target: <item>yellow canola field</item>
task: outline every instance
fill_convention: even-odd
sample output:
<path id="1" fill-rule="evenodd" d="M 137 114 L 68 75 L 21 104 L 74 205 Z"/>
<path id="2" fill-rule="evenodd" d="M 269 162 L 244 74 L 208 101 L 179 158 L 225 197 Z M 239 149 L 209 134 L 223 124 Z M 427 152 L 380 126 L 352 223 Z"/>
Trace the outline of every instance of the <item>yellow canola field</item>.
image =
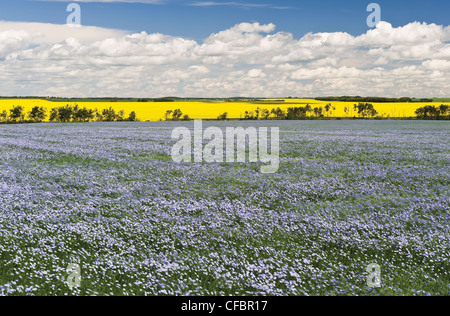
<path id="1" fill-rule="evenodd" d="M 269 110 L 280 107 L 283 111 L 290 107 L 303 107 L 309 104 L 312 108 L 319 107 L 324 108 L 327 103 L 331 103 L 335 110 L 327 114 L 323 109 L 323 115 L 331 117 L 350 117 L 357 116 L 357 113 L 353 111 L 354 102 L 333 102 L 319 101 L 311 99 L 286 99 L 282 103 L 278 98 L 257 103 L 247 102 L 228 102 L 222 101 L 200 102 L 76 102 L 81 107 L 85 107 L 89 109 L 96 109 L 100 111 L 111 107 L 117 111 L 124 110 L 126 118 L 131 111 L 135 111 L 139 120 L 144 121 L 158 121 L 162 119 L 167 110 L 172 110 L 179 109 L 191 118 L 198 119 L 215 119 L 224 112 L 228 112 L 228 118 L 235 119 L 244 118 L 246 111 L 255 111 L 257 108 Z M 414 117 L 415 110 L 426 105 L 433 105 L 438 106 L 443 103 L 372 103 L 379 114 L 385 117 Z M 52 108 L 63 106 L 67 104 L 74 105 L 75 102 L 54 102 L 43 100 L 21 99 L 16 99 L 12 100 L 0 100 L 0 113 L 4 110 L 8 111 L 14 106 L 20 105 L 24 107 L 27 114 L 34 106 L 41 106 L 47 109 L 47 116 Z M 345 114 L 345 108 L 350 110 Z"/>

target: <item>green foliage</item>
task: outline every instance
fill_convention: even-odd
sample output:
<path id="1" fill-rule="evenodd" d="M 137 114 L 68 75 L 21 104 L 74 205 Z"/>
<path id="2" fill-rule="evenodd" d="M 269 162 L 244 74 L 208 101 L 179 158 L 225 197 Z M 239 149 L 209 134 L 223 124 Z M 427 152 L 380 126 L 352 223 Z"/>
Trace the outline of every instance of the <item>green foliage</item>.
<path id="1" fill-rule="evenodd" d="M 95 115 L 95 110 L 84 108 L 86 107 L 80 108 L 76 104 L 73 110 L 72 118 L 74 122 L 88 122 L 94 119 Z"/>
<path id="2" fill-rule="evenodd" d="M 324 116 L 323 113 L 323 108 L 321 107 L 315 107 L 313 110 L 314 115 L 319 118 L 319 117 L 323 117 Z"/>
<path id="3" fill-rule="evenodd" d="M 170 120 L 170 116 L 172 115 L 173 111 L 171 110 L 167 110 L 165 114 L 165 120 L 168 121 Z"/>
<path id="4" fill-rule="evenodd" d="M 226 121 L 228 117 L 228 113 L 226 112 L 218 116 L 217 120 L 222 121 Z"/>
<path id="5" fill-rule="evenodd" d="M 124 115 L 125 117 L 125 112 L 122 110 L 120 110 L 116 115 L 116 120 L 120 122 L 121 122 L 125 120 Z"/>
<path id="6" fill-rule="evenodd" d="M 47 110 L 43 107 L 36 106 L 32 108 L 32 109 L 28 114 L 28 118 L 33 122 L 41 122 L 44 120 L 45 120 Z"/>
<path id="7" fill-rule="evenodd" d="M 422 119 L 450 119 L 450 107 L 447 105 L 442 104 L 438 107 L 430 105 L 425 106 L 420 108 L 415 111 L 417 118 Z"/>
<path id="8" fill-rule="evenodd" d="M 167 110 L 164 117 L 166 121 L 178 121 L 182 120 L 185 121 L 189 121 L 190 119 L 188 115 L 184 115 L 183 117 L 183 113 L 180 109 L 179 109 L 172 110 Z"/>
<path id="9" fill-rule="evenodd" d="M 58 115 L 57 117 L 59 122 L 70 122 L 72 118 L 73 113 L 73 109 L 71 106 L 67 105 L 66 106 L 60 107 L 58 109 Z"/>
<path id="10" fill-rule="evenodd" d="M 285 113 L 282 109 L 278 107 L 278 108 L 275 109 L 275 108 L 271 110 L 271 114 L 273 114 L 274 115 L 276 119 L 284 119 L 285 117 Z"/>
<path id="11" fill-rule="evenodd" d="M 244 119 L 247 120 L 252 120 L 256 119 L 254 115 L 254 112 L 252 111 L 245 111 L 245 114 Z"/>
<path id="12" fill-rule="evenodd" d="M 126 120 L 129 121 L 138 121 L 137 116 L 135 112 L 136 111 L 132 111 L 129 115 L 128 119 Z"/>
<path id="13" fill-rule="evenodd" d="M 0 114 L 0 122 L 5 123 L 7 123 L 8 118 L 8 114 L 6 110 L 3 110 Z"/>
<path id="14" fill-rule="evenodd" d="M 287 111 L 286 118 L 287 120 L 291 120 L 302 119 L 306 118 L 308 113 L 309 112 L 307 108 L 303 107 L 289 107 Z"/>
<path id="15" fill-rule="evenodd" d="M 111 106 L 109 109 L 104 109 L 102 112 L 102 117 L 103 117 L 102 121 L 109 121 L 107 122 L 115 121 L 117 117 L 115 111 Z"/>
<path id="16" fill-rule="evenodd" d="M 17 123 L 22 123 L 24 120 L 25 115 L 24 110 L 25 109 L 21 106 L 13 106 L 12 110 L 11 108 L 9 117 L 12 122 Z"/>
<path id="17" fill-rule="evenodd" d="M 125 118 L 125 112 L 121 110 L 117 112 L 111 107 L 100 112 L 96 109 L 88 109 L 85 107 L 81 108 L 77 103 L 74 106 L 68 105 L 52 108 L 49 113 L 48 118 L 50 122 L 66 123 L 73 122 L 109 121 L 138 121 L 136 113 L 133 111 L 130 113 L 128 118 Z M 0 113 L 0 123 L 23 123 L 27 122 L 38 123 L 43 122 L 47 116 L 47 109 L 43 107 L 35 106 L 27 114 L 28 120 L 25 122 L 25 112 L 23 106 L 13 106 L 13 108 L 9 110 L 9 116 L 6 110 Z"/>
<path id="18" fill-rule="evenodd" d="M 263 109 L 261 113 L 261 117 L 266 120 L 269 118 L 270 114 L 271 114 L 269 110 L 265 109 Z"/>
<path id="19" fill-rule="evenodd" d="M 375 117 L 378 113 L 374 108 L 372 104 L 368 103 L 359 103 L 354 105 L 354 110 L 357 111 L 359 117 L 366 118 L 370 118 Z"/>
<path id="20" fill-rule="evenodd" d="M 172 116 L 173 121 L 179 121 L 183 114 L 181 110 L 179 109 L 177 109 L 173 111 Z"/>
<path id="21" fill-rule="evenodd" d="M 11 122 L 16 123 L 22 123 L 25 117 L 24 109 L 23 106 L 19 105 L 15 106 L 12 106 L 14 107 L 10 110 L 9 111 L 9 118 Z"/>

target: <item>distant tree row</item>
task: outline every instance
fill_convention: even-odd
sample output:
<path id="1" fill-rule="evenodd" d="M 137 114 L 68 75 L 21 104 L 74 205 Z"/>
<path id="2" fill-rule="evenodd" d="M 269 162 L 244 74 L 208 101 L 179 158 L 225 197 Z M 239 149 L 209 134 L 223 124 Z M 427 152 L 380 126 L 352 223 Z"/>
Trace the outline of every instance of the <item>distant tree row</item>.
<path id="1" fill-rule="evenodd" d="M 244 120 L 291 120 L 314 119 L 329 117 L 333 116 L 337 108 L 330 103 L 329 103 L 324 106 L 312 107 L 308 104 L 304 107 L 290 107 L 284 110 L 279 107 L 270 109 L 272 110 L 258 108 L 253 111 L 246 111 L 241 119 Z M 353 109 L 359 118 L 375 118 L 378 114 L 373 105 L 369 103 L 359 103 L 354 105 Z M 228 113 L 226 112 L 216 118 L 218 120 L 222 121 L 228 119 Z M 349 117 L 351 108 L 347 106 L 344 111 Z"/>
<path id="2" fill-rule="evenodd" d="M 332 116 L 336 109 L 330 102 L 323 107 L 312 107 L 308 104 L 304 107 L 290 107 L 286 110 L 282 110 L 280 107 L 270 110 L 257 108 L 259 109 L 252 111 L 246 111 L 243 120 L 266 120 L 270 119 L 281 120 L 297 120 L 311 118 L 320 118 Z M 369 104 L 359 104 L 354 107 L 360 117 L 372 117 L 378 114 L 373 108 L 373 105 Z M 348 107 L 344 110 L 348 113 Z"/>
<path id="3" fill-rule="evenodd" d="M 123 110 L 116 112 L 112 107 L 100 111 L 96 109 L 88 109 L 85 107 L 81 108 L 76 103 L 74 106 L 68 105 L 52 108 L 47 119 L 51 122 L 80 122 L 103 121 L 137 121 L 136 113 L 132 111 L 127 118 Z M 8 111 L 4 110 L 0 113 L 0 122 L 7 123 L 39 123 L 44 121 L 47 117 L 47 109 L 43 107 L 35 106 L 29 112 L 25 112 L 24 106 L 17 105 Z"/>
<path id="4" fill-rule="evenodd" d="M 430 105 L 425 106 L 420 108 L 415 111 L 416 116 L 420 119 L 442 119 L 449 120 L 450 118 L 450 107 L 447 105 L 442 104 L 438 107 Z"/>
<path id="5" fill-rule="evenodd" d="M 385 103 L 400 103 L 421 102 L 433 102 L 433 100 L 424 98 L 422 99 L 415 99 L 407 97 L 396 98 L 374 97 L 347 96 L 343 96 L 339 97 L 321 97 L 315 98 L 316 100 L 334 102 L 338 101 L 339 102 L 362 102 Z"/>
<path id="6" fill-rule="evenodd" d="M 174 102 L 179 98 L 164 97 L 162 98 L 139 98 L 138 97 L 137 102 Z"/>
<path id="7" fill-rule="evenodd" d="M 45 120 L 47 111 L 45 108 L 36 106 L 31 109 L 27 114 L 23 106 L 17 105 L 19 106 L 13 106 L 13 108 L 8 111 L 4 109 L 0 114 L 0 122 L 7 123 L 15 123 L 36 122 L 41 122 Z"/>
<path id="8" fill-rule="evenodd" d="M 277 120 L 294 120 L 303 119 L 314 116 L 317 117 L 324 117 L 323 113 L 324 109 L 321 107 L 312 108 L 309 104 L 304 107 L 290 107 L 286 110 L 282 110 L 280 107 L 270 109 L 272 110 L 258 108 L 254 111 L 246 111 L 243 119 L 246 120 L 270 120 L 268 119 Z M 330 115 L 332 110 L 331 104 L 327 105 L 327 112 L 330 111 Z"/>
<path id="9" fill-rule="evenodd" d="M 378 113 L 374 108 L 372 104 L 368 103 L 359 103 L 354 105 L 354 111 L 357 112 L 359 117 L 366 118 L 372 118 L 378 115 Z"/>

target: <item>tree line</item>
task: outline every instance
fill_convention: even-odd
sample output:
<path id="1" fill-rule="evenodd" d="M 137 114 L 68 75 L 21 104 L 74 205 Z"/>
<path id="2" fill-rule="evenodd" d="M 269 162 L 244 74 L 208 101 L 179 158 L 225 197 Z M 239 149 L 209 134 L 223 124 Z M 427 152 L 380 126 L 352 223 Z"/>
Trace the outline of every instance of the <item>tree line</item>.
<path id="1" fill-rule="evenodd" d="M 312 108 L 309 104 L 304 107 L 291 107 L 286 110 L 283 110 L 279 107 L 271 110 L 258 108 L 254 111 L 246 111 L 242 120 L 293 120 L 316 119 L 330 117 L 336 112 L 336 107 L 329 103 L 327 105 Z M 437 106 L 427 105 L 416 110 L 415 113 L 418 119 L 425 119 L 446 120 L 450 120 L 450 106 L 442 104 L 443 105 Z M 365 119 L 382 118 L 371 103 L 360 103 L 353 105 L 353 112 L 351 112 L 351 107 L 349 106 L 344 107 L 344 112 L 347 117 Z M 226 112 L 216 118 L 221 121 L 228 119 L 228 113 Z"/>
<path id="2" fill-rule="evenodd" d="M 290 107 L 284 110 L 279 107 L 270 109 L 272 110 L 258 108 L 254 111 L 245 111 L 244 116 L 240 119 L 247 120 L 293 120 L 314 119 L 318 119 L 333 116 L 337 108 L 330 103 L 329 103 L 324 106 L 312 107 L 308 104 L 303 107 Z M 378 114 L 373 105 L 369 103 L 359 103 L 354 105 L 353 110 L 358 116 L 360 118 L 372 118 L 377 116 Z M 226 112 L 216 118 L 218 120 L 228 120 L 228 113 Z M 345 107 L 344 110 L 347 116 L 350 115 L 350 107 Z"/>
<path id="3" fill-rule="evenodd" d="M 423 119 L 444 120 L 449 120 L 450 118 L 450 107 L 447 105 L 441 104 L 443 105 L 437 106 L 427 105 L 416 110 L 415 113 L 418 119 Z"/>
<path id="4" fill-rule="evenodd" d="M 349 96 L 342 96 L 340 97 L 319 97 L 314 99 L 321 101 L 336 102 L 362 102 L 385 103 L 400 103 L 423 102 L 433 102 L 433 99 L 421 98 L 423 99 L 418 99 L 406 97 L 397 98 L 375 97 L 371 97 Z"/>
<path id="5" fill-rule="evenodd" d="M 0 122 L 5 123 L 41 123 L 47 119 L 51 122 L 60 122 L 64 123 L 69 122 L 80 122 L 103 121 L 107 122 L 120 121 L 138 121 L 136 114 L 133 110 L 127 117 L 122 109 L 117 112 L 111 107 L 101 110 L 93 109 L 89 109 L 85 107 L 81 107 L 77 104 L 73 105 L 68 105 L 52 108 L 47 116 L 47 108 L 40 106 L 35 106 L 30 111 L 26 112 L 24 107 L 20 105 L 14 106 L 9 111 L 3 110 L 0 114 Z"/>
<path id="6" fill-rule="evenodd" d="M 165 121 L 187 121 L 191 120 L 189 116 L 190 115 L 185 114 L 184 115 L 180 109 L 176 109 L 174 110 L 167 110 L 164 116 Z"/>
<path id="7" fill-rule="evenodd" d="M 89 122 L 138 121 L 135 111 L 130 112 L 127 117 L 123 110 L 116 111 L 111 107 L 102 110 L 90 109 L 76 105 L 68 105 L 52 108 L 48 114 L 46 108 L 37 106 L 33 107 L 30 111 L 26 112 L 24 107 L 19 105 L 12 107 L 9 111 L 3 110 L 0 114 L 0 123 L 39 123 L 44 121 L 48 118 L 49 122 Z M 241 120 L 290 120 L 319 119 L 332 116 L 336 112 L 336 107 L 329 103 L 324 106 L 312 107 L 308 104 L 303 107 L 290 107 L 284 110 L 279 107 L 270 110 L 258 108 L 253 111 L 246 111 Z M 417 119 L 450 120 L 450 107 L 443 104 L 439 106 L 428 105 L 417 109 L 415 112 Z M 347 117 L 351 116 L 366 119 L 378 117 L 378 113 L 371 103 L 360 103 L 354 104 L 352 114 L 350 105 L 345 107 L 344 111 Z M 167 121 L 187 121 L 191 120 L 190 116 L 184 113 L 179 109 L 165 111 L 164 119 Z M 217 121 L 224 121 L 228 120 L 228 113 L 226 112 L 217 117 Z"/>

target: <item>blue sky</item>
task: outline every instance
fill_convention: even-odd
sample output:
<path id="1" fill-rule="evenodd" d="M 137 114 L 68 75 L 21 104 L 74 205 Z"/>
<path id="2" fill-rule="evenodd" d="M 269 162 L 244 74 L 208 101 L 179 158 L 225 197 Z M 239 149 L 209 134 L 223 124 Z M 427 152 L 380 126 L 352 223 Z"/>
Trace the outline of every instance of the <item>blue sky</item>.
<path id="1" fill-rule="evenodd" d="M 134 32 L 161 33 L 200 40 L 215 32 L 228 28 L 238 23 L 245 22 L 273 23 L 277 25 L 277 29 L 292 33 L 297 38 L 308 32 L 330 32 L 341 31 L 356 35 L 360 34 L 368 29 L 365 22 L 368 14 L 366 10 L 367 5 L 374 1 L 348 0 L 296 1 L 292 0 L 202 1 L 160 0 L 159 4 L 91 2 L 19 0 L 0 0 L 0 20 L 64 24 L 67 16 L 66 9 L 67 4 L 73 2 L 80 3 L 82 10 L 82 24 L 87 25 L 128 30 Z M 450 1 L 434 0 L 425 1 L 421 0 L 382 0 L 376 1 L 382 8 L 382 19 L 389 22 L 394 26 L 400 26 L 416 21 L 440 24 L 448 24 L 450 11 Z M 214 3 L 218 5 L 202 5 L 202 3 Z"/>
<path id="2" fill-rule="evenodd" d="M 109 96 L 128 97 L 154 97 L 169 96 L 192 97 L 283 97 L 287 96 L 308 97 L 330 95 L 357 95 L 395 97 L 449 97 L 450 83 L 448 76 L 450 69 L 450 1 L 388 0 L 375 1 L 381 6 L 381 22 L 372 28 L 367 25 L 367 6 L 373 1 L 351 0 L 294 1 L 290 0 L 249 0 L 245 1 L 223 0 L 200 1 L 158 0 L 86 0 L 75 2 L 81 5 L 81 27 L 72 27 L 65 24 L 70 13 L 65 8 L 73 1 L 0 0 L 0 95 L 23 95 L 77 97 Z"/>

